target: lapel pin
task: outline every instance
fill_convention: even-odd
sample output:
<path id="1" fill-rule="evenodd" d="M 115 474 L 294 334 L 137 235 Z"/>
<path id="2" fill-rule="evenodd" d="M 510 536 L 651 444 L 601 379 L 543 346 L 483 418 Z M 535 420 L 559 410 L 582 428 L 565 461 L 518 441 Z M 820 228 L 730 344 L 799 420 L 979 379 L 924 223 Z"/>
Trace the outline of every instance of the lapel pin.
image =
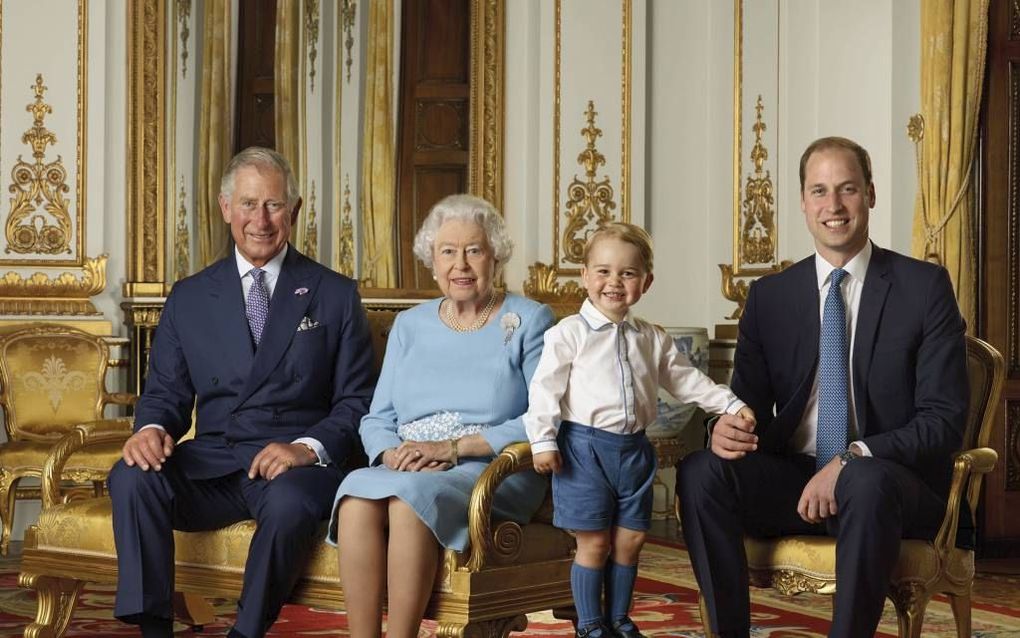
<path id="1" fill-rule="evenodd" d="M 300 296 L 305 294 L 309 292 L 309 289 L 305 287 L 299 287 L 301 288 L 297 288 L 294 292 L 295 295 Z"/>

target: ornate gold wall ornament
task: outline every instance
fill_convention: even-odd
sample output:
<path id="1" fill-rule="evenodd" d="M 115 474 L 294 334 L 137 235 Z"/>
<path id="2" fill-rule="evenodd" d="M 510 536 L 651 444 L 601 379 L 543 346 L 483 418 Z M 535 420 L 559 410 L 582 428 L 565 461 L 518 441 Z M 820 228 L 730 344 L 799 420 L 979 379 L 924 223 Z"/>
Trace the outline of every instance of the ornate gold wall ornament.
<path id="1" fill-rule="evenodd" d="M 160 0 L 134 0 L 127 3 L 128 63 L 127 155 L 128 177 L 128 259 L 124 296 L 160 296 L 164 295 L 166 231 L 164 212 L 167 208 L 165 158 L 166 96 L 166 3 Z"/>
<path id="2" fill-rule="evenodd" d="M 185 184 L 183 174 L 180 181 L 179 204 L 177 215 L 177 221 L 175 229 L 175 280 L 179 281 L 190 274 L 190 233 L 187 213 Z"/>
<path id="3" fill-rule="evenodd" d="M 528 267 L 529 276 L 523 287 L 524 294 L 533 299 L 548 303 L 575 303 L 580 304 L 586 296 L 585 290 L 575 281 L 569 281 L 559 284 L 557 270 L 553 267 L 539 261 Z"/>
<path id="4" fill-rule="evenodd" d="M 68 200 L 62 195 L 70 190 L 66 183 L 67 173 L 60 155 L 50 162 L 45 161 L 47 147 L 57 142 L 56 135 L 45 127 L 45 117 L 52 112 L 52 107 L 42 99 L 46 88 L 41 74 L 37 74 L 32 89 L 35 95 L 34 101 L 26 106 L 26 111 L 32 113 L 33 125 L 22 136 L 22 142 L 31 147 L 34 162 L 30 164 L 24 161 L 20 154 L 11 172 L 12 182 L 8 189 L 14 196 L 11 200 L 11 209 L 5 227 L 7 243 L 5 251 L 22 254 L 41 253 L 46 254 L 71 253 L 70 243 L 72 227 Z"/>
<path id="5" fill-rule="evenodd" d="M 0 315 L 50 315 L 101 315 L 88 299 L 105 290 L 107 254 L 103 254 L 98 257 L 86 259 L 79 279 L 74 273 L 65 272 L 53 278 L 43 272 L 37 272 L 27 278 L 16 272 L 9 272 L 0 277 Z"/>
<path id="6" fill-rule="evenodd" d="M 354 239 L 352 217 L 352 210 L 350 199 L 349 174 L 346 174 L 342 211 L 337 249 L 339 253 L 339 272 L 350 277 L 354 277 Z"/>
<path id="7" fill-rule="evenodd" d="M 907 128 L 907 132 L 908 138 L 916 144 L 918 144 L 923 140 L 924 134 L 924 119 L 922 114 L 916 113 L 909 118 Z"/>
<path id="8" fill-rule="evenodd" d="M 471 21 L 470 102 L 472 109 L 470 120 L 470 134 L 468 191 L 481 197 L 492 203 L 497 210 L 502 210 L 503 151 L 504 101 L 504 0 L 471 0 Z"/>
<path id="9" fill-rule="evenodd" d="M 353 61 L 352 49 L 354 44 L 354 33 L 357 5 L 354 0 L 343 0 L 341 10 L 341 28 L 345 37 L 344 42 L 344 47 L 346 50 L 346 59 L 344 63 L 346 68 L 346 82 L 349 84 L 351 80 L 351 69 Z"/>
<path id="10" fill-rule="evenodd" d="M 305 24 L 306 45 L 308 49 L 309 71 L 310 91 L 314 93 L 315 87 L 315 74 L 316 76 L 315 64 L 317 57 L 317 48 L 319 33 L 319 0 L 305 0 L 304 12 Z"/>
<path id="11" fill-rule="evenodd" d="M 190 33 L 189 28 L 191 9 L 191 0 L 177 0 L 177 17 L 179 25 L 179 36 L 181 43 L 181 65 L 182 77 L 186 78 L 187 66 L 187 60 L 189 56 L 187 47 Z"/>
<path id="12" fill-rule="evenodd" d="M 598 113 L 594 110 L 593 101 L 589 100 L 586 112 L 587 126 L 581 130 L 582 136 L 587 140 L 586 147 L 578 156 L 578 163 L 585 168 L 586 179 L 583 181 L 576 176 L 567 188 L 566 216 L 568 220 L 562 237 L 563 245 L 563 254 L 562 261 L 582 265 L 584 248 L 588 237 L 592 232 L 613 219 L 612 210 L 617 207 L 613 200 L 614 192 L 608 176 L 599 181 L 596 180 L 596 173 L 599 167 L 607 163 L 604 155 L 597 150 L 595 144 L 596 139 L 602 135 L 602 131 L 595 126 L 595 117 Z"/>
<path id="13" fill-rule="evenodd" d="M 312 179 L 308 207 L 306 215 L 306 222 L 302 252 L 308 257 L 313 260 L 317 260 L 317 249 L 318 245 L 317 234 L 315 181 Z"/>
<path id="14" fill-rule="evenodd" d="M 776 229 L 774 203 L 774 189 L 769 170 L 763 172 L 763 165 L 769 153 L 762 143 L 762 136 L 767 127 L 761 117 L 764 106 L 760 94 L 756 104 L 756 120 L 753 126 L 756 140 L 750 155 L 755 167 L 754 175 L 747 176 L 744 194 L 741 230 L 741 256 L 740 263 L 753 264 L 770 264 L 774 262 L 776 249 L 774 238 Z"/>

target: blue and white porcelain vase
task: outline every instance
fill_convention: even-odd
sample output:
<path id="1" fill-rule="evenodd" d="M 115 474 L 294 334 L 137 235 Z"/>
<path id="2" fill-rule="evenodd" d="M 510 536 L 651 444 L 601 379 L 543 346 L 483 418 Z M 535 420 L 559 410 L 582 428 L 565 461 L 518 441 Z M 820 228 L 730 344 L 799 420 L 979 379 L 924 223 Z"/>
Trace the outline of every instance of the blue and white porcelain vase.
<path id="1" fill-rule="evenodd" d="M 678 436 L 691 419 L 697 407 L 695 404 L 684 404 L 660 388 L 658 398 L 658 415 L 656 421 L 646 430 L 649 437 L 665 438 Z M 707 329 L 700 327 L 666 327 L 666 331 L 673 339 L 679 351 L 686 356 L 690 364 L 704 373 L 708 374 L 709 352 L 709 338 Z"/>

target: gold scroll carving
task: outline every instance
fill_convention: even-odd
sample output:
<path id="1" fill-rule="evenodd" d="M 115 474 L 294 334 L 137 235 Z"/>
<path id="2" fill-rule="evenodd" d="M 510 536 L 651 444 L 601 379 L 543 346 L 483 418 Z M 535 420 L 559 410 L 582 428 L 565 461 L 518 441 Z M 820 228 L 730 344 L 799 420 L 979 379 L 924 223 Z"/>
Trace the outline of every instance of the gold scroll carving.
<path id="1" fill-rule="evenodd" d="M 190 269 L 190 235 L 186 203 L 186 194 L 183 174 L 180 181 L 179 202 L 175 231 L 175 280 L 180 280 L 188 276 Z"/>
<path id="2" fill-rule="evenodd" d="M 46 254 L 71 253 L 72 227 L 68 200 L 62 195 L 70 190 L 66 183 L 67 173 L 60 155 L 50 162 L 45 161 L 47 146 L 57 143 L 56 135 L 45 127 L 45 117 L 52 112 L 52 107 L 44 101 L 43 96 L 48 87 L 44 86 L 42 74 L 37 74 L 32 89 L 35 95 L 34 101 L 25 107 L 32 114 L 33 124 L 22 136 L 22 142 L 32 149 L 33 163 L 24 162 L 20 153 L 11 173 L 12 182 L 8 189 L 12 195 L 10 212 L 5 225 L 6 251 L 22 254 Z"/>
<path id="3" fill-rule="evenodd" d="M 68 271 L 54 277 L 38 271 L 27 278 L 16 272 L 9 272 L 0 277 L 0 315 L 79 315 L 96 316 L 101 315 L 88 299 L 105 290 L 107 254 L 94 258 L 85 259 L 80 278 Z"/>
<path id="4" fill-rule="evenodd" d="M 313 260 L 317 260 L 317 251 L 318 243 L 317 236 L 315 182 L 313 179 L 311 186 L 308 209 L 306 215 L 306 221 L 303 246 L 302 251 L 306 256 Z"/>
<path id="5" fill-rule="evenodd" d="M 177 17 L 179 25 L 179 36 L 181 43 L 181 54 L 180 52 L 182 77 L 186 78 L 188 53 L 188 41 L 190 34 L 189 26 L 192 0 L 177 0 Z"/>
<path id="6" fill-rule="evenodd" d="M 351 80 L 351 69 L 353 61 L 352 51 L 354 43 L 354 30 L 357 6 L 355 0 L 343 0 L 341 8 L 341 26 L 344 37 L 343 45 L 346 51 L 346 59 L 344 63 L 346 70 L 346 82 L 349 84 Z"/>
<path id="7" fill-rule="evenodd" d="M 584 246 L 590 233 L 613 219 L 613 211 L 616 207 L 613 190 L 608 175 L 601 180 L 596 180 L 597 169 L 606 163 L 605 156 L 596 149 L 595 141 L 602 135 L 602 131 L 594 125 L 597 113 L 594 109 L 593 101 L 589 100 L 586 112 L 587 126 L 580 131 L 587 142 L 586 147 L 578 156 L 578 163 L 584 167 L 586 177 L 583 181 L 576 176 L 567 188 L 568 199 L 566 203 L 567 223 L 562 237 L 563 245 L 563 261 L 582 265 Z"/>
<path id="8" fill-rule="evenodd" d="M 348 173 L 345 177 L 342 212 L 338 242 L 339 264 L 339 272 L 350 277 L 354 277 L 354 239 L 352 217 L 352 207 L 350 201 L 350 182 Z"/>
<path id="9" fill-rule="evenodd" d="M 314 93 L 315 85 L 315 76 L 316 74 L 315 65 L 317 57 L 317 49 L 319 34 L 319 0 L 306 0 L 304 9 L 306 44 L 308 48 L 309 72 L 310 90 Z"/>

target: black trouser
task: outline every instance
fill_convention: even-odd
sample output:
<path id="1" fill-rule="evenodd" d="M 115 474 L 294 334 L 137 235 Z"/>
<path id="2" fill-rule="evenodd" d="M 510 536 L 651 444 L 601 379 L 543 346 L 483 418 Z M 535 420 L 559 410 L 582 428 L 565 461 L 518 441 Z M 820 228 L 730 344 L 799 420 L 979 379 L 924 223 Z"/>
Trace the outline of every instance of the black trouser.
<path id="1" fill-rule="evenodd" d="M 899 464 L 882 459 L 862 458 L 850 462 L 841 471 L 834 489 L 839 513 L 822 525 L 803 522 L 796 510 L 802 491 L 815 472 L 814 458 L 805 455 L 781 456 L 756 451 L 736 461 L 723 460 L 707 449 L 690 454 L 678 465 L 677 490 L 681 500 L 681 524 L 697 580 L 707 605 L 712 629 L 723 636 L 748 636 L 750 615 L 747 567 L 743 544 L 744 534 L 765 537 L 798 534 L 830 535 L 836 537 L 836 591 L 830 637 L 859 638 L 875 634 L 902 538 L 934 539 L 944 514 L 946 503 L 915 474 Z"/>

